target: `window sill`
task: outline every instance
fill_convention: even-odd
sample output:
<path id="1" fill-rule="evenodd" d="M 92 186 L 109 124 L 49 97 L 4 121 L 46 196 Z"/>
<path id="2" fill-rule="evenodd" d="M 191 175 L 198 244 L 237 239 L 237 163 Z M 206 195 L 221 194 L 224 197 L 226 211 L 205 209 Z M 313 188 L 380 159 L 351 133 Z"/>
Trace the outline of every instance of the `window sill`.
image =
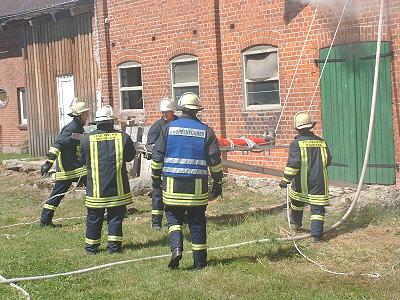
<path id="1" fill-rule="evenodd" d="M 27 129 L 27 124 L 22 124 L 18 125 L 18 128 L 21 130 L 27 130 L 28 128 Z"/>
<path id="2" fill-rule="evenodd" d="M 120 111 L 122 115 L 133 115 L 142 114 L 144 113 L 144 109 L 121 109 L 121 111 Z"/>
<path id="3" fill-rule="evenodd" d="M 280 104 L 272 104 L 270 105 L 254 105 L 248 106 L 244 109 L 247 111 L 267 111 L 265 110 L 272 111 L 281 111 L 282 107 Z"/>

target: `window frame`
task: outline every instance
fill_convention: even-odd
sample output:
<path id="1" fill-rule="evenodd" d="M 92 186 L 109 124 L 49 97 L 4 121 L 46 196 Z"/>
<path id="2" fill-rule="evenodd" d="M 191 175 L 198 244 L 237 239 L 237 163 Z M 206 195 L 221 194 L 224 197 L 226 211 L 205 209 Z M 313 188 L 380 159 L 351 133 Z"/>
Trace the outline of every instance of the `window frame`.
<path id="1" fill-rule="evenodd" d="M 22 91 L 24 92 L 25 98 L 25 102 L 27 105 L 27 97 L 26 88 L 24 87 L 19 87 L 21 88 L 17 88 L 17 92 L 18 102 L 19 113 L 20 125 L 27 125 L 28 121 L 28 114 L 27 107 L 24 106 L 23 103 L 21 96 Z M 24 118 L 23 114 L 24 108 L 26 112 L 26 118 Z"/>
<path id="2" fill-rule="evenodd" d="M 242 71 L 243 80 L 243 84 L 244 96 L 245 100 L 244 102 L 246 110 L 266 110 L 281 109 L 281 99 L 280 95 L 281 87 L 280 75 L 279 60 L 279 51 L 278 47 L 271 45 L 265 44 L 260 45 L 255 45 L 248 48 L 242 52 L 242 65 L 243 73 Z M 277 56 L 278 71 L 278 75 L 274 77 L 269 78 L 264 81 L 260 81 L 258 82 L 278 81 L 278 97 L 279 103 L 254 105 L 255 104 L 249 105 L 248 100 L 248 89 L 247 84 L 252 82 L 256 82 L 258 81 L 251 80 L 246 78 L 246 72 L 247 62 L 246 57 L 250 55 L 266 53 L 270 53 L 271 52 L 276 52 Z"/>
<path id="3" fill-rule="evenodd" d="M 199 92 L 199 98 L 201 93 L 200 86 L 200 78 L 199 61 L 197 56 L 190 54 L 183 54 L 181 55 L 176 56 L 170 60 L 170 71 L 171 77 L 170 75 L 171 83 L 171 92 L 172 98 L 175 102 L 175 88 L 193 87 L 197 87 Z M 175 63 L 190 62 L 192 61 L 196 61 L 197 65 L 197 73 L 198 81 L 196 82 L 192 82 L 180 83 L 174 84 L 174 79 L 173 64 Z"/>
<path id="4" fill-rule="evenodd" d="M 138 62 L 134 61 L 127 61 L 122 63 L 117 66 L 118 70 L 118 81 L 119 95 L 120 109 L 126 111 L 130 110 L 133 111 L 144 111 L 144 107 L 145 107 L 144 103 L 143 84 L 143 79 L 142 64 Z M 141 84 L 143 85 L 139 86 L 123 87 L 121 85 L 121 74 L 120 70 L 123 69 L 128 69 L 131 68 L 140 68 Z M 139 89 L 142 93 L 143 108 L 136 109 L 134 108 L 123 108 L 122 93 L 124 91 L 139 91 Z"/>

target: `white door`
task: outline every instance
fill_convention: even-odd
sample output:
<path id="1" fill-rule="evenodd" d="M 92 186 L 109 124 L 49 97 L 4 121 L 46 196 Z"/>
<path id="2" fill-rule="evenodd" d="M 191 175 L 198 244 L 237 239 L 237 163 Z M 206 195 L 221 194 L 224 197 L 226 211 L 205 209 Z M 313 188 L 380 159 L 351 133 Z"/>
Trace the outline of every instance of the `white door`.
<path id="1" fill-rule="evenodd" d="M 70 107 L 74 99 L 74 82 L 73 75 L 64 75 L 62 76 L 57 76 L 57 88 L 58 98 L 59 118 L 60 130 L 67 124 L 73 119 L 67 114 L 71 112 Z"/>

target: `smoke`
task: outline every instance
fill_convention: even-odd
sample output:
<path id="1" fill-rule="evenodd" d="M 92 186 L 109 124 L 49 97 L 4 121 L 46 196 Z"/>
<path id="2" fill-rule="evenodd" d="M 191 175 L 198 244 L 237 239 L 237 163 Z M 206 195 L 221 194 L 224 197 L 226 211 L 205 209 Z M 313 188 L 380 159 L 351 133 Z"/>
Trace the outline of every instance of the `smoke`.
<path id="1" fill-rule="evenodd" d="M 346 0 L 319 0 L 319 6 L 322 7 L 332 7 L 343 6 Z M 307 4 L 313 7 L 316 7 L 318 4 L 318 0 L 296 0 L 302 4 L 306 5 Z"/>

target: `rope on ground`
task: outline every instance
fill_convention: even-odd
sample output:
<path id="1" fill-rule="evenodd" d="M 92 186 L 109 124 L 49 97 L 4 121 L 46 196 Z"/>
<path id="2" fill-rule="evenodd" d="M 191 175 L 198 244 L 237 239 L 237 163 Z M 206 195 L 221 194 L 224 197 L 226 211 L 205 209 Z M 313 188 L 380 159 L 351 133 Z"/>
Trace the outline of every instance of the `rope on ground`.
<path id="1" fill-rule="evenodd" d="M 35 221 L 18 223 L 2 226 L 0 226 L 0 230 L 3 229 L 17 226 L 26 225 L 30 225 L 30 226 L 27 232 L 21 235 L 9 234 L 1 234 L 0 236 L 4 236 L 8 239 L 16 237 L 28 236 L 33 228 L 33 224 L 34 224 L 40 221 L 41 220 L 37 220 Z M 57 194 L 52 196 L 48 198 L 40 204 L 40 208 L 42 208 L 43 204 L 49 200 L 59 196 L 65 195 L 73 192 L 78 187 L 78 183 L 79 183 L 82 176 L 80 176 L 77 182 L 77 185 L 75 186 L 70 190 L 64 193 Z M 80 218 L 82 217 L 74 217 L 70 218 L 64 218 L 54 219 L 57 220 L 64 220 L 69 219 Z"/>
<path id="2" fill-rule="evenodd" d="M 19 286 L 13 283 L 9 283 L 9 284 L 11 287 L 16 289 L 20 292 L 25 296 L 27 300 L 31 300 L 31 297 L 29 293 L 25 290 Z M 0 275 L 0 280 L 7 280 L 6 278 Z"/>

